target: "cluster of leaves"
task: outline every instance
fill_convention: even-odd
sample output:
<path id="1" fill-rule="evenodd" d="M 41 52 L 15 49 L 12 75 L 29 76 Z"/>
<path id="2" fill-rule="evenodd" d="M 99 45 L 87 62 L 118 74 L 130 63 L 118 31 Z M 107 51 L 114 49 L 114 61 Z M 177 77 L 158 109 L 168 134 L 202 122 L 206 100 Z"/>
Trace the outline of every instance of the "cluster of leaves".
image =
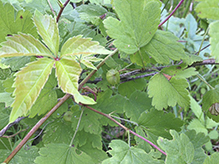
<path id="1" fill-rule="evenodd" d="M 219 40 L 219 8 L 217 0 L 198 0 L 193 13 L 187 13 L 190 3 L 186 2 L 185 17 L 180 18 L 172 16 L 166 23 L 161 26 L 160 22 L 164 21 L 169 14 L 167 8 L 169 1 L 165 1 L 165 6 L 158 0 L 91 0 L 87 1 L 73 0 L 65 6 L 60 0 L 41 0 L 37 1 L 29 0 L 22 1 L 16 0 L 0 0 L 0 7 L 0 113 L 0 129 L 13 122 L 19 117 L 24 116 L 28 117 L 7 131 L 0 139 L 0 159 L 2 163 L 28 132 L 27 127 L 31 127 L 49 111 L 66 93 L 74 96 L 62 104 L 51 116 L 36 133 L 36 137 L 30 140 L 11 161 L 11 163 L 35 163 L 39 164 L 50 163 L 90 163 L 164 163 L 168 164 L 177 163 L 217 164 L 219 155 L 216 151 L 218 143 L 219 107 L 219 89 L 217 73 L 218 69 L 216 64 L 219 60 L 218 48 Z M 117 74 L 114 78 L 118 78 L 120 73 L 121 80 L 111 83 L 107 81 L 106 75 L 113 68 Z M 112 120 L 117 119 L 128 128 L 135 132 L 139 135 L 131 135 L 131 131 L 123 132 Z M 79 82 L 89 78 L 82 92 L 80 92 Z M 161 153 L 151 145 L 158 145 L 165 153 Z M 92 77 L 88 76 L 93 70 L 97 71 Z M 61 12 L 60 8 L 64 9 L 61 17 L 56 17 Z M 200 26 L 196 20 L 195 16 L 200 17 Z M 98 112 L 87 109 L 87 104 Z M 146 142 L 141 138 L 146 138 L 150 143 Z M 207 28 L 203 28 L 204 21 Z M 109 59 L 104 60 L 107 54 Z"/>

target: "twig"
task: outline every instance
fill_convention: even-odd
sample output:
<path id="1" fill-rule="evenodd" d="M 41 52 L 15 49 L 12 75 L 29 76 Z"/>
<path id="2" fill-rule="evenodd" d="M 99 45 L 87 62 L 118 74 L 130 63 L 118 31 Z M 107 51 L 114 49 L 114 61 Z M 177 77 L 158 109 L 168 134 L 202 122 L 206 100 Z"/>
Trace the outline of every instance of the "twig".
<path id="1" fill-rule="evenodd" d="M 22 132 L 27 130 L 28 129 L 30 128 L 25 128 L 27 129 L 23 129 L 12 135 L 8 136 L 3 135 L 2 137 L 7 138 L 11 138 L 17 135 Z"/>
<path id="2" fill-rule="evenodd" d="M 181 5 L 184 1 L 185 0 L 181 0 L 176 7 L 166 19 L 158 25 L 158 27 L 162 26 L 175 12 Z"/>
<path id="3" fill-rule="evenodd" d="M 111 120 L 118 125 L 127 131 L 128 131 L 134 135 L 140 138 L 148 143 L 156 149 L 165 155 L 167 155 L 166 153 L 157 146 L 145 138 L 139 135 L 126 127 L 114 119 L 109 115 L 101 112 L 89 106 L 85 105 L 82 105 L 89 109 L 97 113 L 106 117 Z"/>
<path id="4" fill-rule="evenodd" d="M 56 20 L 56 22 L 58 22 L 64 9 L 70 1 L 71 0 L 65 0 L 67 1 L 63 4 L 64 5 L 59 7 L 61 7 L 57 17 Z"/>
<path id="5" fill-rule="evenodd" d="M 0 132 L 0 137 L 2 137 L 9 128 L 14 125 L 19 123 L 19 122 L 25 118 L 27 117 L 20 117 L 18 118 L 14 121 L 15 122 L 10 123 L 3 128 Z"/>
<path id="6" fill-rule="evenodd" d="M 210 46 L 210 44 L 208 44 L 208 45 L 204 47 L 194 54 L 196 55 L 200 53 L 202 51 Z"/>
<path id="7" fill-rule="evenodd" d="M 73 146 L 73 142 L 79 128 L 79 127 L 81 120 L 84 110 L 83 108 L 81 111 L 81 112 L 78 122 L 76 129 L 71 141 L 69 146 L 72 147 Z"/>
<path id="8" fill-rule="evenodd" d="M 97 68 L 97 70 L 93 70 L 80 84 L 79 86 L 79 90 L 81 90 L 84 84 L 87 83 L 87 82 L 96 72 L 105 62 L 108 58 L 114 55 L 118 50 L 119 49 L 115 49 L 112 53 L 108 55 L 105 59 L 101 61 L 102 62 L 98 64 L 96 68 Z"/>
<path id="9" fill-rule="evenodd" d="M 138 79 L 150 76 L 152 76 L 158 73 L 159 72 L 154 72 L 156 73 L 146 74 L 134 77 L 133 78 L 131 77 L 126 78 L 125 80 L 120 83 L 123 83 L 128 82 L 129 81 Z"/>
<path id="10" fill-rule="evenodd" d="M 148 140 L 141 136 L 131 130 L 129 130 L 132 134 L 147 142 L 148 143 L 156 149 L 162 153 L 162 154 L 167 155 L 166 153 L 157 146 Z"/>
<path id="11" fill-rule="evenodd" d="M 23 139 L 12 152 L 5 160 L 4 163 L 8 164 L 10 161 L 17 153 L 29 139 L 36 131 L 53 113 L 71 96 L 70 94 L 66 94 L 49 112 L 35 124 L 35 125 Z"/>
<path id="12" fill-rule="evenodd" d="M 10 161 L 17 153 L 30 138 L 44 122 L 59 108 L 68 98 L 72 96 L 73 95 L 67 94 L 62 98 L 61 98 L 55 106 L 42 118 L 41 118 L 23 139 L 12 152 L 5 160 L 4 163 L 8 164 Z M 91 77 L 97 70 L 94 70 L 80 83 L 79 87 L 79 89 L 80 91 L 83 86 Z M 117 51 L 116 50 L 111 53 L 113 54 L 109 54 L 105 59 L 101 61 L 97 67 L 98 70 L 105 62 L 110 56 L 114 55 Z"/>
<path id="13" fill-rule="evenodd" d="M 47 0 L 47 1 L 52 12 L 55 17 L 56 15 L 56 14 L 49 0 Z"/>

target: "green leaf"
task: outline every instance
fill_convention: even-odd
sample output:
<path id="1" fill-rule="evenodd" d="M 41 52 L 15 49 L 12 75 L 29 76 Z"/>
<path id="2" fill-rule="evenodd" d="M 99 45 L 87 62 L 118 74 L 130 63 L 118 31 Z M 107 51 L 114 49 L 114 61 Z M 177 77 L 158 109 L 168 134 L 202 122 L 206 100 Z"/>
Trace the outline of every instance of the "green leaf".
<path id="1" fill-rule="evenodd" d="M 133 93 L 128 100 L 126 100 L 125 104 L 123 108 L 123 109 L 127 116 L 128 117 L 133 121 L 137 121 L 142 112 L 150 110 L 152 106 L 151 105 L 151 100 L 145 92 L 136 91 L 134 92 Z"/>
<path id="2" fill-rule="evenodd" d="M 7 41 L 6 41 L 0 44 L 3 46 L 0 48 L 0 57 L 6 57 L 23 56 L 37 56 L 35 55 L 42 56 L 52 56 L 50 51 L 39 41 L 34 38 L 33 36 L 25 34 L 20 33 L 19 35 L 15 35 L 7 38 Z"/>
<path id="3" fill-rule="evenodd" d="M 10 164 L 19 164 L 17 163 L 27 164 L 34 163 L 34 159 L 39 155 L 38 152 L 38 148 L 36 146 L 32 146 L 27 149 L 22 148 L 12 159 L 10 162 Z M 12 150 L 0 149 L 0 155 L 1 153 L 0 160 L 1 162 L 5 160 L 10 154 Z M 20 141 L 18 141 L 13 147 L 14 150 L 16 146 L 17 146 Z"/>
<path id="4" fill-rule="evenodd" d="M 206 136 L 208 134 L 208 130 L 207 129 L 203 124 L 204 123 L 202 123 L 197 119 L 193 119 L 189 124 L 187 128 L 189 129 L 187 130 L 195 130 L 197 134 L 198 133 L 202 133 L 201 132 L 205 134 Z"/>
<path id="5" fill-rule="evenodd" d="M 1 31 L 0 34 L 0 42 L 5 41 L 5 37 L 7 36 L 11 36 L 12 34 L 16 34 L 19 32 L 28 33 L 34 36 L 35 37 L 37 37 L 37 32 L 32 20 L 32 14 L 28 11 L 21 10 L 17 12 L 16 11 L 13 7 L 13 6 L 8 3 L 7 4 L 3 4 L 1 0 L 0 2 L 0 9 L 1 7 L 0 14 L 0 27 Z"/>
<path id="6" fill-rule="evenodd" d="M 77 55 L 82 55 L 82 53 L 84 57 L 89 56 L 93 54 L 109 54 L 111 51 L 106 50 L 103 46 L 100 46 L 98 42 L 94 41 L 90 41 L 93 39 L 91 38 L 82 38 L 82 35 L 78 35 L 78 36 L 71 38 L 66 41 L 62 47 L 61 51 L 61 55 L 62 57 L 66 56 Z"/>
<path id="7" fill-rule="evenodd" d="M 60 120 L 61 119 L 56 119 L 55 121 L 48 125 L 48 126 L 45 131 L 45 134 L 43 136 L 43 142 L 44 144 L 55 143 L 62 143 L 69 144 L 71 141 L 72 135 L 73 137 L 73 132 L 74 132 L 71 126 L 71 123 L 69 122 L 64 121 L 64 119 Z"/>
<path id="8" fill-rule="evenodd" d="M 163 64 L 168 64 L 170 61 L 170 59 L 179 61 L 180 60 L 186 58 L 186 57 L 185 53 L 183 49 L 184 47 L 181 43 L 177 42 L 178 38 L 171 33 L 170 32 L 158 30 L 155 34 L 154 36 L 149 43 L 149 44 L 146 45 L 145 50 L 148 54 L 154 58 L 158 63 Z"/>
<path id="9" fill-rule="evenodd" d="M 92 148 L 96 148 L 100 150 L 102 150 L 102 138 L 101 133 L 97 134 L 92 134 L 88 132 L 86 132 L 84 130 L 78 131 L 76 136 L 74 142 L 73 142 L 75 146 L 76 140 L 78 140 L 78 146 L 81 147 L 85 145 L 85 147 L 89 145 L 93 146 L 92 147 Z"/>
<path id="10" fill-rule="evenodd" d="M 45 147 L 41 148 L 39 152 L 40 156 L 37 157 L 34 162 L 37 164 L 46 164 L 50 163 L 57 164 L 65 164 L 69 163 L 76 164 L 76 163 L 80 164 L 95 164 L 92 162 L 92 158 L 85 153 L 81 151 L 74 147 L 70 146 L 66 144 L 56 143 L 50 143 L 52 144 L 47 144 Z"/>
<path id="11" fill-rule="evenodd" d="M 198 73 L 195 68 L 187 68 L 187 65 L 182 64 L 180 65 L 176 65 L 167 67 L 162 69 L 162 72 L 166 74 L 171 76 L 175 76 L 177 78 L 188 78 L 192 76 L 197 75 Z"/>
<path id="12" fill-rule="evenodd" d="M 202 146 L 206 144 L 210 140 L 209 137 L 206 136 L 202 133 L 198 133 L 197 135 L 193 129 L 192 131 L 188 131 L 185 133 L 188 137 L 192 143 L 194 147 L 195 150 L 194 157 L 192 164 L 199 164 L 203 163 L 203 162 L 207 156 L 205 152 L 202 148 Z"/>
<path id="13" fill-rule="evenodd" d="M 198 14 L 199 17 L 204 18 L 215 19 L 215 20 L 219 19 L 219 9 L 218 0 L 196 0 L 198 1 L 202 1 L 196 6 L 195 10 Z"/>
<path id="14" fill-rule="evenodd" d="M 23 68 L 22 70 L 15 74 L 16 75 L 15 82 L 13 86 L 14 87 L 16 88 L 13 94 L 15 96 L 15 100 L 12 105 L 13 108 L 10 117 L 10 122 L 12 122 L 17 118 L 22 115 L 26 115 L 27 113 L 35 102 L 46 82 L 51 72 L 54 62 L 53 60 L 46 58 L 42 58 L 34 62 L 28 64 L 27 67 Z"/>
<path id="15" fill-rule="evenodd" d="M 9 117 L 9 112 L 10 112 L 7 107 L 6 109 L 4 103 L 0 103 L 0 114 L 1 112 L 0 119 L 0 129 L 4 128 L 8 123 Z M 1 101 L 1 96 L 0 99 Z M 1 150 L 1 145 L 0 148 Z"/>
<path id="16" fill-rule="evenodd" d="M 219 21 L 214 21 L 216 22 L 211 23 L 209 27 L 210 27 L 209 33 L 210 37 L 210 42 L 211 46 L 210 48 L 211 52 L 211 56 L 214 56 L 217 62 L 219 61 L 219 27 L 218 29 L 219 25 Z M 219 13 L 219 9 L 218 7 L 218 11 Z"/>
<path id="17" fill-rule="evenodd" d="M 135 53 L 130 55 L 130 59 L 132 63 L 136 63 L 138 65 L 142 67 L 146 66 L 151 61 L 149 56 L 146 50 L 146 46 L 142 47 L 141 46 L 140 50 L 139 50 Z"/>
<path id="18" fill-rule="evenodd" d="M 4 80 L 11 74 L 11 70 L 6 68 L 7 69 L 4 69 L 0 68 L 0 80 Z"/>
<path id="19" fill-rule="evenodd" d="M 210 157 L 209 155 L 205 160 L 203 164 L 218 164 L 219 158 L 219 153 L 217 152 L 213 153 Z"/>
<path id="20" fill-rule="evenodd" d="M 139 79 L 131 81 L 126 82 L 119 85 L 118 90 L 120 94 L 129 98 L 133 92 L 138 91 L 136 90 L 140 90 L 140 91 L 145 89 L 147 83 L 145 79 L 141 78 L 142 79 Z"/>
<path id="21" fill-rule="evenodd" d="M 108 156 L 105 151 L 98 149 L 94 148 L 91 144 L 86 143 L 86 145 L 82 145 L 84 146 L 77 148 L 80 150 L 84 152 L 90 156 L 91 158 L 92 156 L 92 162 L 90 163 L 94 162 L 95 164 L 99 163 L 103 163 L 101 162 L 105 159 L 109 157 Z"/>
<path id="22" fill-rule="evenodd" d="M 5 107 L 8 107 L 12 105 L 10 104 L 12 104 L 14 100 L 11 96 L 11 93 L 5 92 L 1 93 L 0 94 L 0 102 L 1 102 L 5 103 Z"/>
<path id="23" fill-rule="evenodd" d="M 149 43 L 152 38 L 157 30 L 160 20 L 160 3 L 157 1 L 148 1 L 140 0 L 136 1 L 128 0 L 123 0 L 121 3 L 121 0 L 114 0 L 113 2 L 114 8 L 119 17 L 120 21 L 114 18 L 110 17 L 107 18 L 104 22 L 104 24 L 107 30 L 108 35 L 112 38 L 115 39 L 114 44 L 118 49 L 128 54 L 131 54 L 136 52 L 142 47 Z"/>
<path id="24" fill-rule="evenodd" d="M 36 101 L 28 113 L 29 117 L 30 118 L 36 116 L 37 114 L 40 115 L 44 114 L 49 110 L 53 108 L 57 102 L 57 95 L 55 89 L 54 89 L 57 85 L 57 81 L 55 77 L 55 71 L 53 70 L 43 89 L 41 91 Z M 43 108 L 42 106 L 43 103 Z"/>
<path id="25" fill-rule="evenodd" d="M 2 63 L 3 63 L 10 66 L 10 67 L 12 71 L 17 71 L 21 69 L 19 68 L 25 67 L 26 64 L 32 61 L 31 58 L 31 56 L 21 56 L 17 57 L 13 57 L 5 58 L 0 58 L 2 59 Z M 34 59 L 36 58 L 34 57 L 33 57 Z"/>
<path id="26" fill-rule="evenodd" d="M 157 142 L 161 147 L 167 154 L 166 158 L 165 163 L 170 164 L 179 164 L 192 163 L 194 156 L 195 151 L 194 147 L 192 143 L 189 139 L 187 135 L 183 133 L 179 136 L 179 135 L 176 131 L 170 130 L 171 135 L 173 136 L 173 140 L 168 140 L 161 137 L 160 137 Z"/>
<path id="27" fill-rule="evenodd" d="M 166 114 L 165 115 L 163 111 L 158 111 L 154 109 L 149 112 L 143 112 L 137 122 L 139 126 L 143 129 L 147 136 L 152 142 L 156 143 L 158 137 L 161 136 L 165 138 L 171 139 L 171 135 L 169 134 L 169 130 L 172 129 L 177 130 L 175 131 L 180 131 L 183 124 L 183 123 L 184 122 L 177 118 L 175 118 L 174 114 L 170 113 Z"/>
<path id="28" fill-rule="evenodd" d="M 81 19 L 86 21 L 87 22 L 91 22 L 96 25 L 100 25 L 99 24 L 101 20 L 100 16 L 102 16 L 102 15 L 107 13 L 107 10 L 103 7 L 99 5 L 89 4 L 87 5 L 81 5 L 75 9 L 78 11 L 78 12 Z"/>
<path id="29" fill-rule="evenodd" d="M 203 125 L 205 123 L 204 114 L 202 111 L 202 108 L 200 106 L 192 96 L 188 96 L 190 97 L 190 107 L 193 112 L 195 115 L 201 122 Z"/>
<path id="30" fill-rule="evenodd" d="M 68 93 L 73 95 L 76 102 L 77 103 L 82 102 L 80 103 L 87 104 L 95 104 L 95 101 L 92 99 L 86 96 L 81 95 L 78 91 L 78 81 L 82 70 L 79 63 L 78 63 L 74 60 L 62 58 L 60 61 L 56 61 L 55 65 L 56 67 L 56 74 L 58 81 L 59 85 L 63 91 L 63 92 Z"/>
<path id="31" fill-rule="evenodd" d="M 153 97 L 152 104 L 153 105 L 154 105 L 156 109 L 161 110 L 164 108 L 167 108 L 167 106 L 172 106 L 173 108 L 176 104 L 177 103 L 182 107 L 188 108 L 187 107 L 189 106 L 190 102 L 189 93 L 186 88 L 188 87 L 188 84 L 186 79 L 180 79 L 173 76 L 170 80 L 167 79 L 164 75 L 164 74 L 159 73 L 155 75 L 150 79 L 148 87 L 148 91 L 149 97 Z"/>
<path id="32" fill-rule="evenodd" d="M 88 109 L 85 109 L 82 116 L 80 125 L 78 129 L 80 132 L 82 129 L 86 132 L 88 132 L 92 134 L 100 134 L 102 130 L 102 127 L 99 121 L 102 117 L 102 116 Z M 80 110 L 73 112 L 72 127 L 75 129 L 77 126 L 78 120 L 80 116 L 81 112 L 81 110 Z"/>
<path id="33" fill-rule="evenodd" d="M 211 106 L 216 103 L 219 103 L 219 86 L 216 86 L 215 89 L 207 91 L 204 95 L 203 98 L 202 104 L 203 104 L 202 108 L 204 111 L 208 111 Z"/>
<path id="34" fill-rule="evenodd" d="M 33 19 L 37 28 L 39 34 L 43 39 L 43 41 L 49 48 L 53 53 L 56 57 L 58 55 L 59 47 L 59 33 L 58 24 L 57 24 L 55 19 L 48 15 L 45 15 L 41 14 L 37 9 L 34 14 L 34 15 Z"/>
<path id="35" fill-rule="evenodd" d="M 164 161 L 155 159 L 143 150 L 139 148 L 130 147 L 128 144 L 123 141 L 119 140 L 114 140 L 110 143 L 109 147 L 110 146 L 112 150 L 107 151 L 112 155 L 112 157 L 103 161 L 102 164 L 110 164 L 108 163 L 116 164 L 120 164 L 118 163 L 125 164 L 139 164 L 147 162 L 145 163 L 149 164 L 164 164 Z"/>
<path id="36" fill-rule="evenodd" d="M 105 92 L 98 93 L 97 100 L 97 104 L 94 105 L 93 108 L 100 110 L 103 112 L 108 114 L 112 112 L 121 113 L 123 113 L 123 110 L 126 99 L 122 96 L 118 94 L 114 96 L 112 95 L 112 91 L 108 89 L 109 90 L 103 91 Z"/>

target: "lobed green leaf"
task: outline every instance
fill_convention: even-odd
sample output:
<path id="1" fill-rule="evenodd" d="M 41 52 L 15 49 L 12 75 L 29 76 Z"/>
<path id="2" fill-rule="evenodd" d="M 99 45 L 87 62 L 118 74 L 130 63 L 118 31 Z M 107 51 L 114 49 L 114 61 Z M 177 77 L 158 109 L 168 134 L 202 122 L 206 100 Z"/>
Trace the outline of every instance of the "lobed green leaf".
<path id="1" fill-rule="evenodd" d="M 124 141 L 118 140 L 114 140 L 110 143 L 109 147 L 110 146 L 112 150 L 107 151 L 113 156 L 111 158 L 104 160 L 102 164 L 116 163 L 127 164 L 137 164 L 144 163 L 146 162 L 148 164 L 164 164 L 164 161 L 155 159 L 149 154 L 148 154 L 143 150 L 139 148 L 131 147 L 126 143 Z"/>
<path id="2" fill-rule="evenodd" d="M 57 164 L 65 164 L 69 163 L 76 164 L 76 163 L 80 164 L 94 164 L 91 157 L 84 152 L 83 152 L 72 146 L 67 145 L 69 144 L 55 143 L 51 143 L 46 145 L 44 146 L 46 147 L 42 147 L 39 152 L 40 156 L 37 157 L 34 162 L 37 164 L 46 164 L 50 163 Z"/>
<path id="3" fill-rule="evenodd" d="M 187 89 L 186 88 L 188 87 L 188 83 L 186 79 L 182 78 L 171 77 L 169 81 L 162 73 L 158 73 L 151 78 L 148 85 L 148 91 L 149 97 L 153 97 L 152 104 L 153 105 L 154 105 L 156 109 L 161 110 L 164 108 L 167 108 L 167 106 L 171 106 L 174 107 L 177 103 L 182 107 L 188 108 L 188 107 L 190 103 L 189 93 Z"/>
<path id="4" fill-rule="evenodd" d="M 31 12 L 26 10 L 27 11 L 23 10 L 16 11 L 12 5 L 8 3 L 4 4 L 0 0 L 0 30 L 1 28 L 0 37 L 0 42 L 5 41 L 5 37 L 8 36 L 10 36 L 19 32 L 26 33 L 28 33 L 34 36 L 35 37 L 37 37 L 37 31 L 32 20 L 32 16 Z M 6 2 L 8 2 L 7 0 Z"/>
<path id="5" fill-rule="evenodd" d="M 111 38 L 115 39 L 114 44 L 118 49 L 128 54 L 134 53 L 144 46 L 149 43 L 152 38 L 157 30 L 160 20 L 160 5 L 159 1 L 149 1 L 145 2 L 145 0 L 140 0 L 136 1 L 130 0 L 114 0 L 113 2 L 114 8 L 119 17 L 120 21 L 112 17 L 108 17 L 104 22 L 108 34 Z"/>
<path id="6" fill-rule="evenodd" d="M 198 1 L 202 1 L 196 6 L 195 10 L 198 14 L 199 17 L 204 18 L 215 19 L 215 20 L 219 19 L 219 9 L 218 0 L 196 0 Z"/>
<path id="7" fill-rule="evenodd" d="M 181 43 L 177 42 L 178 38 L 171 33 L 170 32 L 158 30 L 155 34 L 154 36 L 144 49 L 149 55 L 155 59 L 158 63 L 163 64 L 168 64 L 170 61 L 170 59 L 179 61 L 180 60 L 186 58 L 187 58 L 183 49 L 184 47 Z"/>
<path id="8" fill-rule="evenodd" d="M 16 75 L 15 82 L 13 85 L 15 88 L 13 95 L 15 96 L 15 100 L 11 106 L 13 107 L 13 108 L 10 115 L 10 122 L 12 122 L 17 118 L 22 115 L 26 115 L 35 102 L 46 82 L 50 74 L 53 67 L 54 61 L 50 59 L 46 58 L 42 58 L 34 62 L 28 64 L 27 67 L 23 68 L 22 70 L 15 74 Z"/>
<path id="9" fill-rule="evenodd" d="M 159 136 L 166 138 L 171 139 L 171 135 L 169 134 L 169 130 L 172 129 L 177 130 L 175 131 L 180 131 L 183 124 L 183 120 L 182 122 L 179 118 L 175 118 L 174 114 L 170 113 L 166 114 L 165 115 L 163 111 L 157 111 L 159 110 L 152 109 L 151 111 L 147 112 L 143 112 L 140 116 L 137 122 L 139 126 L 139 128 L 143 129 L 150 141 L 154 142 L 155 144 Z"/>
<path id="10" fill-rule="evenodd" d="M 0 48 L 0 57 L 5 57 L 24 56 L 52 56 L 50 51 L 39 41 L 32 36 L 30 35 L 20 33 L 19 35 L 15 35 L 7 38 L 7 41 L 6 41 L 0 44 L 3 46 Z"/>

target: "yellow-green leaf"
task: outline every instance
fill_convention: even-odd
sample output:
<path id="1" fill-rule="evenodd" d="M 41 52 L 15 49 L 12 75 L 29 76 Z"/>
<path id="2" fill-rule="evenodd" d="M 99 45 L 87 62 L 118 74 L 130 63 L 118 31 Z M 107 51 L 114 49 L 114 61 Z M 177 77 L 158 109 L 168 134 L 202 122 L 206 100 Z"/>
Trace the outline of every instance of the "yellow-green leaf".
<path id="1" fill-rule="evenodd" d="M 90 41 L 93 39 L 91 38 L 82 38 L 82 35 L 78 35 L 78 36 L 71 38 L 66 41 L 62 47 L 61 52 L 61 56 L 63 56 L 78 55 L 83 54 L 83 56 L 88 56 L 92 54 L 108 54 L 112 52 L 107 50 L 102 46 L 100 46 L 98 42 L 94 41 Z"/>
<path id="2" fill-rule="evenodd" d="M 56 56 L 58 54 L 59 46 L 59 39 L 60 39 L 59 35 L 58 24 L 57 24 L 55 19 L 48 15 L 45 15 L 45 16 L 42 14 L 37 10 L 36 9 L 33 19 L 38 30 L 39 35 L 43 38 L 43 41 Z"/>
<path id="3" fill-rule="evenodd" d="M 10 37 L 7 37 L 7 41 L 6 41 L 0 44 L 3 46 L 0 48 L 0 57 L 6 57 L 23 56 L 37 56 L 35 55 L 42 56 L 52 56 L 51 52 L 39 41 L 32 36 L 30 35 L 20 33 L 19 35 L 14 35 Z"/>
<path id="4" fill-rule="evenodd" d="M 15 74 L 16 75 L 15 82 L 13 85 L 15 88 L 13 95 L 15 96 L 15 100 L 12 105 L 13 109 L 10 115 L 10 122 L 12 122 L 17 118 L 22 115 L 26 115 L 28 111 L 32 106 L 36 100 L 39 95 L 41 90 L 44 86 L 51 72 L 54 62 L 53 60 L 46 58 L 40 58 L 40 59 L 29 64 L 24 68 L 22 70 Z"/>
<path id="5" fill-rule="evenodd" d="M 78 103 L 80 102 L 84 104 L 95 104 L 95 101 L 92 99 L 86 96 L 82 96 L 78 91 L 78 82 L 80 74 L 81 74 L 82 68 L 81 68 L 79 63 L 78 63 L 74 60 L 63 58 L 59 61 L 56 61 L 55 66 L 56 64 L 56 77 L 57 75 L 59 85 L 63 91 L 63 92 L 68 93 L 73 95 L 76 103 Z"/>

